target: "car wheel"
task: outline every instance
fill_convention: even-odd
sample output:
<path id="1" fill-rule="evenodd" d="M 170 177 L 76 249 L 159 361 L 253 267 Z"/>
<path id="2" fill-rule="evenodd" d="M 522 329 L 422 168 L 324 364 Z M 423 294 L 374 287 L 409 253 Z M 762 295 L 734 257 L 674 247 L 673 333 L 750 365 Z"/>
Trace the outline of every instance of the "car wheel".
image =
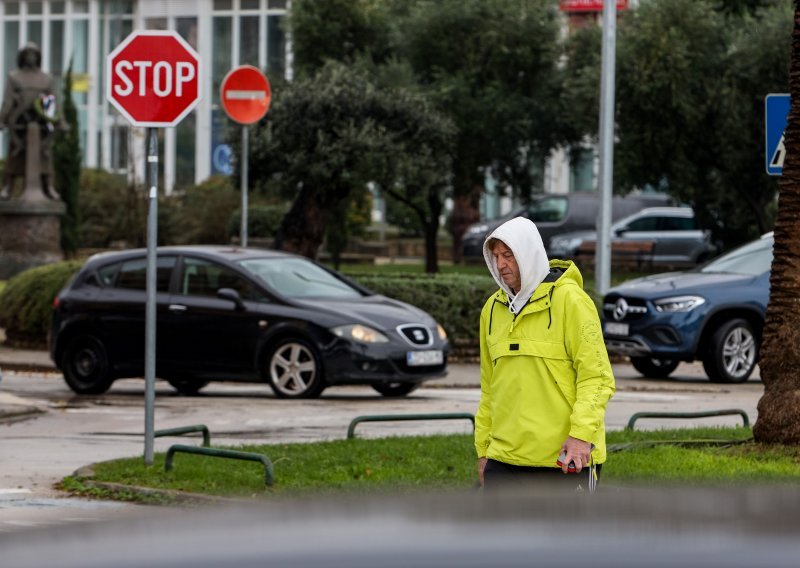
<path id="1" fill-rule="evenodd" d="M 168 379 L 168 383 L 180 394 L 188 396 L 193 396 L 198 394 L 203 388 L 209 384 L 209 381 L 203 381 L 187 379 Z"/>
<path id="2" fill-rule="evenodd" d="M 61 365 L 66 383 L 76 394 L 102 394 L 109 389 L 113 381 L 110 374 L 110 365 L 105 347 L 101 340 L 92 335 L 80 335 L 72 340 L 64 351 L 61 360 Z"/>
<path id="3" fill-rule="evenodd" d="M 271 351 L 267 361 L 267 367 L 266 372 L 268 380 L 276 396 L 280 398 L 315 398 L 319 396 L 325 387 L 320 361 L 315 349 L 308 341 L 297 338 L 281 340 Z"/>
<path id="4" fill-rule="evenodd" d="M 679 364 L 679 360 L 671 359 L 665 359 L 642 357 L 630 357 L 631 363 L 636 370 L 644 376 L 654 378 L 666 378 L 676 369 Z"/>
<path id="5" fill-rule="evenodd" d="M 704 370 L 712 382 L 723 383 L 741 383 L 748 379 L 756 365 L 758 353 L 758 347 L 753 329 L 750 323 L 743 319 L 735 319 L 725 323 L 716 330 L 711 339 L 710 349 L 703 361 Z"/>
<path id="6" fill-rule="evenodd" d="M 383 382 L 371 385 L 374 390 L 386 397 L 400 397 L 405 396 L 416 390 L 420 386 L 419 383 L 397 382 Z"/>

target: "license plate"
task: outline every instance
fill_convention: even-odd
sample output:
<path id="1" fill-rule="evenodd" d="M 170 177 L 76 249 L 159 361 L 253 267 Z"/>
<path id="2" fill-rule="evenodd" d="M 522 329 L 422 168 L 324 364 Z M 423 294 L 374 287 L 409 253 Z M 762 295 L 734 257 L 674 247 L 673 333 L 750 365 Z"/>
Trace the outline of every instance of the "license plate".
<path id="1" fill-rule="evenodd" d="M 407 352 L 407 364 L 410 366 L 417 366 L 438 365 L 443 363 L 443 352 L 440 350 L 428 350 L 424 351 L 411 351 Z"/>
<path id="2" fill-rule="evenodd" d="M 627 336 L 629 333 L 629 324 L 621 323 L 607 322 L 605 325 L 605 333 L 610 334 L 608 335 Z"/>

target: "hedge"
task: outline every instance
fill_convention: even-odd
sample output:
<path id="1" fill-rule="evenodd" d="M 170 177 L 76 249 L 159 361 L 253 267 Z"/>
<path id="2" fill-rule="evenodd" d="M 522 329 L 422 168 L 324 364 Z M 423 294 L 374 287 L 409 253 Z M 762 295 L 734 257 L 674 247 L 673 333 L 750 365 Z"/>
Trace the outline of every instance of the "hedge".
<path id="1" fill-rule="evenodd" d="M 478 325 L 481 308 L 484 302 L 496 289 L 496 285 L 491 277 L 455 274 L 422 275 L 416 274 L 394 275 L 348 274 L 350 278 L 373 291 L 412 304 L 429 313 L 445 328 L 453 345 L 468 346 L 477 344 Z M 54 297 L 81 265 L 79 261 L 66 261 L 27 270 L 10 279 L 0 294 L 0 327 L 4 327 L 8 345 L 38 347 L 45 347 L 52 314 L 52 305 Z"/>
<path id="2" fill-rule="evenodd" d="M 4 328 L 7 344 L 22 347 L 46 347 L 47 334 L 51 324 L 53 300 L 61 289 L 82 264 L 78 261 L 66 261 L 38 267 L 24 271 L 10 279 L 0 293 L 0 327 Z"/>

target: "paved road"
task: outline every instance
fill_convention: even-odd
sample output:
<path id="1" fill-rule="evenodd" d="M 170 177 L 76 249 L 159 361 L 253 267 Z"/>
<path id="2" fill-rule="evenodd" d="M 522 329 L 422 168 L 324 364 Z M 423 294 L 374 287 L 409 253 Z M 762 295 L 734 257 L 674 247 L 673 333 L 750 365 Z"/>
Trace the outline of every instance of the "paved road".
<path id="1" fill-rule="evenodd" d="M 0 532 L 49 522 L 83 522 L 127 512 L 132 506 L 65 499 L 52 485 L 86 464 L 122 457 L 143 455 L 144 409 L 142 380 L 119 380 L 106 395 L 75 397 L 56 373 L 5 372 L 0 388 L 0 409 L 12 407 L 39 412 L 23 419 L 0 421 Z M 402 400 L 382 397 L 368 387 L 331 387 L 317 400 L 288 401 L 275 399 L 268 386 L 212 383 L 199 397 L 179 397 L 167 384 L 157 384 L 155 422 L 157 430 L 203 423 L 209 427 L 213 444 L 230 445 L 250 443 L 295 442 L 345 438 L 349 422 L 356 416 L 367 414 L 474 412 L 480 397 L 478 369 L 476 365 L 452 365 L 448 378 L 432 382 Z M 758 379 L 742 385 L 715 385 L 708 382 L 697 365 L 681 366 L 672 380 L 640 379 L 628 364 L 615 366 L 618 390 L 609 407 L 606 420 L 609 429 L 622 429 L 635 411 L 688 411 L 742 408 L 756 421 L 756 404 L 764 389 Z M 358 437 L 377 437 L 385 435 L 472 432 L 469 420 L 460 421 L 363 423 L 357 429 Z M 683 420 L 642 420 L 636 428 L 650 428 L 685 425 Z M 737 415 L 691 421 L 695 424 L 741 424 Z M 165 451 L 177 438 L 156 438 L 155 451 Z"/>

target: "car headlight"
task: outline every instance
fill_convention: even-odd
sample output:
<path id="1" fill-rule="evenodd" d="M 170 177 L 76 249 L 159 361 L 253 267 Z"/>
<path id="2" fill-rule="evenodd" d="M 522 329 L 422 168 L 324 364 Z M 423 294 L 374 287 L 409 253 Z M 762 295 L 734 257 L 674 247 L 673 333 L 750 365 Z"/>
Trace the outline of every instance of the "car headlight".
<path id="1" fill-rule="evenodd" d="M 678 296 L 674 297 L 664 298 L 654 301 L 655 306 L 657 311 L 669 313 L 678 312 L 687 312 L 705 303 L 705 299 L 699 296 Z"/>
<path id="2" fill-rule="evenodd" d="M 447 334 L 445 330 L 442 325 L 437 323 L 437 329 L 439 336 L 442 341 L 447 340 Z"/>
<path id="3" fill-rule="evenodd" d="M 583 242 L 583 238 L 564 238 L 554 237 L 550 242 L 551 248 L 556 249 L 562 250 L 571 251 L 578 249 Z"/>
<path id="4" fill-rule="evenodd" d="M 389 341 L 388 337 L 373 328 L 359 324 L 340 326 L 330 329 L 331 332 L 340 337 L 362 343 L 385 343 Z"/>
<path id="5" fill-rule="evenodd" d="M 486 224 L 481 224 L 474 226 L 470 227 L 467 231 L 468 234 L 481 234 L 485 233 L 489 230 L 489 226 Z"/>

